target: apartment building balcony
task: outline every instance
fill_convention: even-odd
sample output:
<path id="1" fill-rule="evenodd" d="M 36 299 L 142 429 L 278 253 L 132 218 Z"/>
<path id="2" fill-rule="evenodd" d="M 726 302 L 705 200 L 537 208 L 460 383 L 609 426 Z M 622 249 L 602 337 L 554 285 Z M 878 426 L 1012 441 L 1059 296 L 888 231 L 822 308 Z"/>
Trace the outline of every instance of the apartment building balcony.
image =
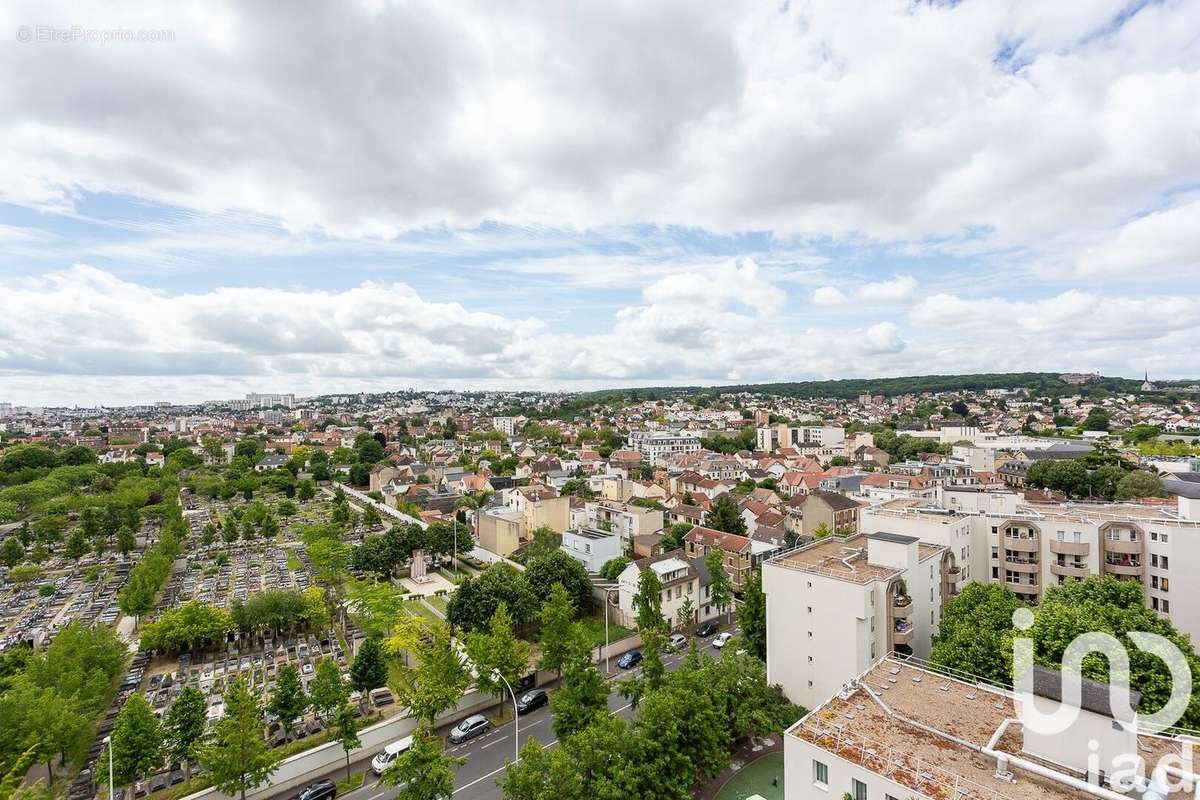
<path id="1" fill-rule="evenodd" d="M 1103 566 L 1104 571 L 1109 574 L 1121 576 L 1139 576 L 1143 574 L 1144 569 L 1141 564 L 1127 563 L 1111 563 L 1105 562 Z"/>
<path id="2" fill-rule="evenodd" d="M 1021 583 L 1014 581 L 1004 581 L 1006 586 L 1019 595 L 1036 597 L 1039 593 L 1039 586 L 1035 584 Z"/>
<path id="3" fill-rule="evenodd" d="M 1073 556 L 1086 556 L 1090 554 L 1090 543 L 1084 542 L 1073 542 L 1061 541 L 1052 539 L 1049 543 L 1049 548 L 1052 553 Z"/>
<path id="4" fill-rule="evenodd" d="M 1035 538 L 1026 538 L 1004 537 L 1001 543 L 1002 547 L 1009 550 L 1020 552 L 1037 552 L 1039 549 L 1039 541 Z"/>
<path id="5" fill-rule="evenodd" d="M 1038 574 L 1040 566 L 1038 562 L 1026 560 L 1006 560 L 1004 564 L 1005 569 L 1026 574 Z"/>
<path id="6" fill-rule="evenodd" d="M 1081 579 L 1087 577 L 1091 574 L 1086 566 L 1078 566 L 1070 564 L 1060 564 L 1056 562 L 1051 562 L 1050 567 L 1051 573 L 1058 576 L 1072 577 Z"/>
<path id="7" fill-rule="evenodd" d="M 1109 539 L 1104 541 L 1104 548 L 1106 552 L 1128 554 L 1139 554 L 1143 551 L 1144 543 L 1140 540 L 1132 541 L 1120 539 L 1117 540 Z"/>
<path id="8" fill-rule="evenodd" d="M 905 622 L 896 622 L 893 631 L 893 646 L 904 645 L 910 645 L 913 639 L 914 627 L 911 623 Z"/>
<path id="9" fill-rule="evenodd" d="M 912 604 L 911 598 L 900 596 L 893 598 L 891 615 L 895 619 L 907 619 L 910 615 Z"/>

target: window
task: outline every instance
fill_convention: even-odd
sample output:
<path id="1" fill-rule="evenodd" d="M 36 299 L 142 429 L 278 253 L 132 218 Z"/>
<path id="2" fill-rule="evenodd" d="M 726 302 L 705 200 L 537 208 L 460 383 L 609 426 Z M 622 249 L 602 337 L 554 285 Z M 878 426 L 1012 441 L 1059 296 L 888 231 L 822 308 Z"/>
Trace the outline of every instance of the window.
<path id="1" fill-rule="evenodd" d="M 1169 557 L 1164 554 L 1161 558 L 1161 568 L 1165 570 L 1169 568 Z"/>
<path id="2" fill-rule="evenodd" d="M 1164 533 L 1162 534 L 1161 535 L 1161 541 L 1164 543 L 1168 543 L 1169 539 L 1168 534 Z"/>
<path id="3" fill-rule="evenodd" d="M 1163 599 L 1161 603 L 1161 609 L 1165 614 L 1170 612 L 1169 600 Z"/>
<path id="4" fill-rule="evenodd" d="M 828 772 L 827 765 L 814 759 L 813 764 L 813 782 L 822 786 L 827 786 L 828 782 Z"/>
<path id="5" fill-rule="evenodd" d="M 865 783 L 856 779 L 851 780 L 852 788 L 851 795 L 854 800 L 867 800 L 867 787 Z"/>
<path id="6" fill-rule="evenodd" d="M 1169 578 L 1163 577 L 1160 582 L 1161 591 L 1165 592 L 1169 592 Z"/>
<path id="7" fill-rule="evenodd" d="M 1151 554 L 1151 566 L 1157 568 L 1159 565 L 1159 556 L 1156 554 Z"/>
<path id="8" fill-rule="evenodd" d="M 1057 530 L 1056 533 L 1056 540 L 1060 542 L 1065 541 L 1065 530 Z"/>
<path id="9" fill-rule="evenodd" d="M 1157 541 L 1159 540 L 1159 536 L 1157 532 L 1152 531 L 1150 534 L 1150 537 L 1152 541 Z"/>

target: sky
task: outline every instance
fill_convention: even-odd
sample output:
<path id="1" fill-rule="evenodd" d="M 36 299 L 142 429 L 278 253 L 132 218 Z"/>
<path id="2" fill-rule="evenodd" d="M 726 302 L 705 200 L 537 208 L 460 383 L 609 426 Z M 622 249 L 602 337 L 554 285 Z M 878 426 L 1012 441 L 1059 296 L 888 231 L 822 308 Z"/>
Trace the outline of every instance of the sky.
<path id="1" fill-rule="evenodd" d="M 742 2 L 295 2 L 196 2 L 97 4 L 40 0 L 0 5 L 0 402 L 34 405 L 89 405 L 234 398 L 251 391 L 309 394 L 418 388 L 571 389 L 1005 371 L 1087 371 L 1156 378 L 1200 378 L 1200 3 L 1192 1 Z"/>

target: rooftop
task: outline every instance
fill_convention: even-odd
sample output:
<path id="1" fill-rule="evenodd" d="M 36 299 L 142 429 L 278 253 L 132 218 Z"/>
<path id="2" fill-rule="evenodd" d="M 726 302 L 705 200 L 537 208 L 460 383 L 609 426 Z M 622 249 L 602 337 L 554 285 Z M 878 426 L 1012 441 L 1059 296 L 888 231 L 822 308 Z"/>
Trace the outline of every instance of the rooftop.
<path id="1" fill-rule="evenodd" d="M 862 676 L 860 680 L 793 725 L 786 733 L 936 800 L 1075 800 L 1093 795 L 1012 765 L 1013 781 L 997 778 L 995 760 L 981 752 L 1007 721 L 1017 717 L 1010 692 L 990 686 L 961 680 L 887 657 Z M 1023 749 L 1020 723 L 1010 723 L 994 749 L 1034 761 Z M 1164 737 L 1139 735 L 1139 747 L 1146 753 L 1180 752 L 1180 741 Z"/>
<path id="2" fill-rule="evenodd" d="M 846 538 L 830 536 L 782 554 L 766 563 L 857 583 L 866 583 L 876 580 L 886 580 L 903 572 L 897 568 L 872 564 L 866 560 L 866 536 L 857 535 Z"/>

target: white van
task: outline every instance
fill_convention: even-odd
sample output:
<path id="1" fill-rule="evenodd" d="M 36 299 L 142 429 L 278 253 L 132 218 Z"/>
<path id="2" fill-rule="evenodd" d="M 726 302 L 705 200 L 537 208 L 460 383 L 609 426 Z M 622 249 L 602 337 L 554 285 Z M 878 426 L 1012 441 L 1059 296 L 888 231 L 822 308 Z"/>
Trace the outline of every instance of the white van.
<path id="1" fill-rule="evenodd" d="M 371 769 L 376 776 L 381 775 L 394 761 L 400 754 L 406 751 L 411 747 L 413 740 L 411 735 L 390 744 L 376 754 L 371 763 Z"/>

